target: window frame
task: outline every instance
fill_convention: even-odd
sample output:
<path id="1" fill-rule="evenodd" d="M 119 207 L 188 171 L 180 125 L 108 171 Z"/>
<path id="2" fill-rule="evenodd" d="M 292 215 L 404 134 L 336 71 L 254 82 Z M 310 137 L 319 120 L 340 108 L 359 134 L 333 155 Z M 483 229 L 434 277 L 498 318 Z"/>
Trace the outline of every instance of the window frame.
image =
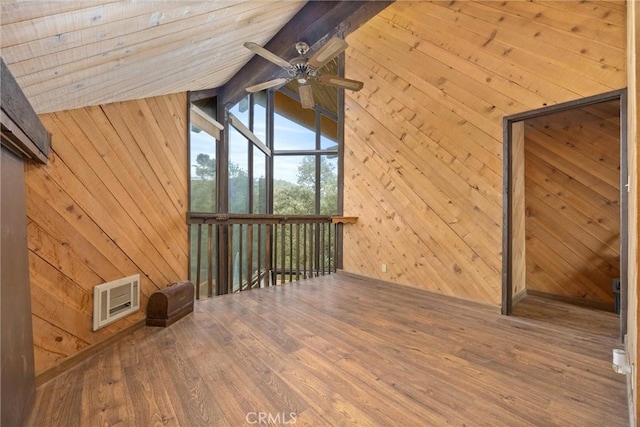
<path id="1" fill-rule="evenodd" d="M 338 197 L 335 215 L 340 215 L 342 211 L 342 202 L 340 197 L 343 187 L 340 173 L 342 160 L 341 155 L 341 125 L 339 120 L 340 114 L 335 115 L 318 106 L 313 108 L 315 116 L 314 130 L 315 134 L 315 148 L 311 150 L 306 150 L 302 149 L 298 150 L 272 150 L 272 160 L 279 156 L 314 156 L 315 162 L 314 211 L 311 215 L 316 215 L 320 214 L 321 208 L 321 162 L 322 156 L 336 156 L 338 159 L 338 164 L 336 172 L 336 176 L 338 191 Z M 336 122 L 338 132 L 335 149 L 322 149 L 322 118 L 323 116 Z M 278 91 L 299 103 L 300 103 L 299 95 L 283 87 Z M 273 120 L 276 114 L 275 107 L 272 101 L 271 110 L 267 113 Z M 338 105 L 343 107 L 338 109 L 343 111 L 344 107 L 343 99 L 341 104 L 340 96 L 342 91 L 338 91 Z M 273 193 L 270 199 L 272 204 L 269 208 L 269 212 L 273 213 Z M 270 141 L 272 149 L 274 146 L 274 135 L 272 132 Z M 274 100 L 274 91 L 270 90 L 271 99 Z M 273 173 L 269 179 L 272 184 L 274 179 Z"/>

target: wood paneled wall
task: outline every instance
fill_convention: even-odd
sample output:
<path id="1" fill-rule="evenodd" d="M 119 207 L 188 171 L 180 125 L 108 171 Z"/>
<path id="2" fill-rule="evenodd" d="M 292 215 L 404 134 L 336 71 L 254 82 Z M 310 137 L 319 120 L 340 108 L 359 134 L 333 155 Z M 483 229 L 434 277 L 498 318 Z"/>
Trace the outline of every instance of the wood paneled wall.
<path id="1" fill-rule="evenodd" d="M 511 270 L 512 290 L 512 304 L 517 303 L 521 299 L 526 296 L 527 287 L 526 280 L 526 264 L 527 260 L 526 245 L 526 219 L 525 186 L 526 182 L 525 177 L 525 131 L 524 122 L 520 122 L 511 124 L 511 165 L 512 175 L 510 187 L 510 194 L 512 194 L 512 204 L 511 213 L 512 219 L 511 242 L 511 246 L 513 254 L 510 266 Z"/>
<path id="2" fill-rule="evenodd" d="M 347 38 L 346 76 L 365 81 L 364 90 L 346 96 L 345 146 L 345 214 L 360 216 L 357 224 L 345 228 L 344 270 L 497 305 L 501 297 L 502 181 L 502 120 L 503 116 L 622 88 L 626 86 L 625 45 L 626 4 L 622 1 L 505 2 L 451 1 L 443 2 L 395 2 Z M 382 263 L 387 264 L 387 272 L 380 271 Z"/>
<path id="3" fill-rule="evenodd" d="M 525 121 L 525 177 L 527 290 L 533 290 L 601 303 L 613 310 L 612 279 L 620 277 L 620 101 L 614 101 Z"/>
<path id="4" fill-rule="evenodd" d="M 185 216 L 187 208 L 187 100 L 185 93 L 41 115 L 43 123 L 52 136 L 52 157 L 47 166 L 27 166 L 26 177 L 28 235 L 36 372 L 40 373 L 81 350 L 104 339 L 144 318 L 149 294 L 176 281 L 188 279 L 188 237 Z M 137 273 L 141 274 L 141 312 L 114 323 L 96 332 L 92 332 L 93 286 Z"/>

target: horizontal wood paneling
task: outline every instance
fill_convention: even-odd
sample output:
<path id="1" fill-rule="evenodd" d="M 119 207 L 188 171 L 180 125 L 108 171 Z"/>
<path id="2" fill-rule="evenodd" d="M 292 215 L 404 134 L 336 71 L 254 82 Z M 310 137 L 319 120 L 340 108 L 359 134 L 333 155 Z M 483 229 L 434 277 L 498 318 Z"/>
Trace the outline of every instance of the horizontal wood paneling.
<path id="1" fill-rule="evenodd" d="M 26 172 L 28 229 L 36 369 L 39 373 L 84 348 L 102 340 L 143 318 L 149 294 L 187 277 L 188 237 L 185 219 L 187 207 L 187 158 L 186 127 L 187 100 L 185 93 L 167 96 L 53 113 L 41 116 L 43 123 L 52 136 L 52 157 L 47 167 L 29 165 Z M 141 311 L 96 332 L 92 332 L 93 286 L 136 273 L 141 274 Z"/>
<path id="2" fill-rule="evenodd" d="M 620 276 L 620 103 L 616 101 L 525 121 L 525 183 L 527 251 L 527 289 L 602 303 L 613 308 L 612 279 Z"/>
<path id="3" fill-rule="evenodd" d="M 504 116 L 625 87 L 625 2 L 529 2 L 395 2 L 347 38 L 346 76 L 366 82 L 363 91 L 346 95 L 345 144 L 345 214 L 359 216 L 358 223 L 345 227 L 344 269 L 369 276 L 498 305 L 501 295 L 502 177 L 502 120 Z M 593 190 L 608 194 L 615 191 L 612 180 L 615 172 L 599 166 L 604 184 Z M 387 264 L 387 272 L 382 272 L 381 264 Z"/>

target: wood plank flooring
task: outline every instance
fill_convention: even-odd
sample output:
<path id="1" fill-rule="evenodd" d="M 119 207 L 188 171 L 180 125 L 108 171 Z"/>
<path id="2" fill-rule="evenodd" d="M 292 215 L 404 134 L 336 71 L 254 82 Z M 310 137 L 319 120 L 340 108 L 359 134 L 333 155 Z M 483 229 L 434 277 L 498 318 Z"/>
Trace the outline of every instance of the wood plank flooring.
<path id="1" fill-rule="evenodd" d="M 577 333 L 590 333 L 614 339 L 619 336 L 620 332 L 619 316 L 615 313 L 594 307 L 573 304 L 559 300 L 551 299 L 544 296 L 537 296 L 529 295 L 514 307 L 514 315 L 536 321 L 542 327 L 564 327 L 572 329 Z M 618 347 L 622 348 L 621 343 Z"/>
<path id="2" fill-rule="evenodd" d="M 591 331 L 547 323 L 544 318 L 502 317 L 489 307 L 435 295 L 421 290 L 374 281 L 341 273 L 305 281 L 197 302 L 195 312 L 166 329 L 144 327 L 39 388 L 29 426 L 228 426 L 261 424 L 403 426 L 478 425 L 503 426 L 628 426 L 625 378 L 611 370 L 611 348 L 621 346 L 615 337 L 615 315 L 596 311 L 581 312 L 589 322 L 600 326 Z M 535 304 L 528 311 L 536 313 Z"/>

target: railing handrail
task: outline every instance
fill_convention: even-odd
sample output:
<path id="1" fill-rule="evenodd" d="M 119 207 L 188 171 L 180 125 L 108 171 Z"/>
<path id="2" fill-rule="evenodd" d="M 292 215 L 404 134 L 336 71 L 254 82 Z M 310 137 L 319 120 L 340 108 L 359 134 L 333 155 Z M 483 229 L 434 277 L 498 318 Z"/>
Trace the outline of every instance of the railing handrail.
<path id="1" fill-rule="evenodd" d="M 284 283 L 318 275 L 330 274 L 340 267 L 341 254 L 340 247 L 340 233 L 344 224 L 351 224 L 357 222 L 357 217 L 330 215 L 247 214 L 243 213 L 226 214 L 205 212 L 188 212 L 187 223 L 196 229 L 195 278 L 197 294 L 200 298 L 201 285 L 206 285 L 207 296 L 213 296 L 215 283 L 215 294 L 222 294 Z M 202 275 L 206 274 L 206 281 L 201 281 Z"/>
<path id="2" fill-rule="evenodd" d="M 220 224 L 224 223 L 233 224 L 259 224 L 306 223 L 332 223 L 334 216 L 328 215 L 302 215 L 264 214 L 219 214 L 211 213 L 189 212 L 187 215 L 187 224 Z"/>

